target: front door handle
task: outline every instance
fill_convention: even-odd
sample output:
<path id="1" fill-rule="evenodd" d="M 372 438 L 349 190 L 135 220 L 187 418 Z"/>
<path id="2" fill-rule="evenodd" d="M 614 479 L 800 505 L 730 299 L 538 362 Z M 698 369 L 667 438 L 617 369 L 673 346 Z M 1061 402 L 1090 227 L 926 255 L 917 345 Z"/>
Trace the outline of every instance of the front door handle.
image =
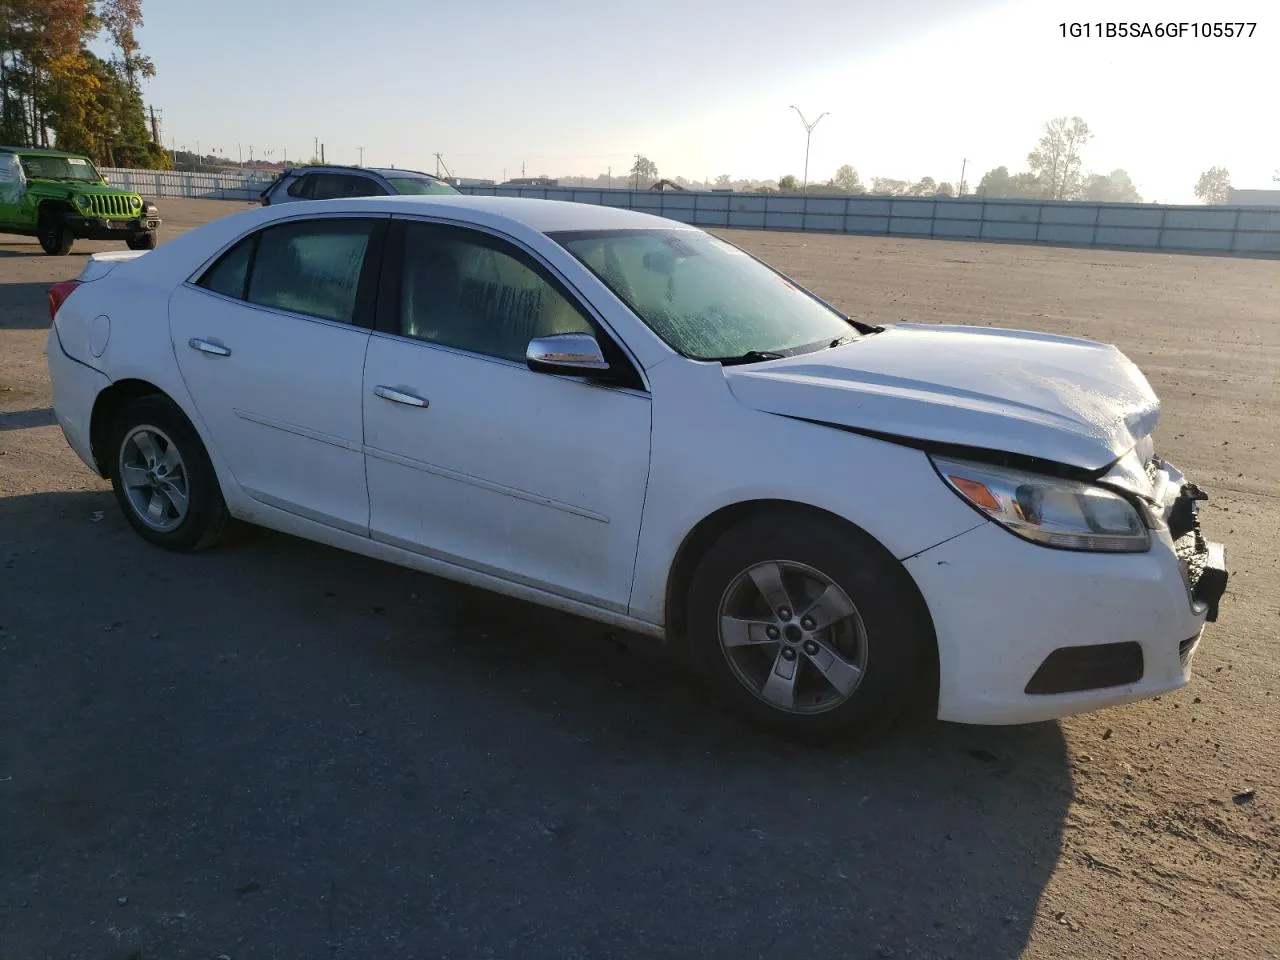
<path id="1" fill-rule="evenodd" d="M 428 407 L 428 400 L 400 389 L 387 386 L 380 385 L 374 388 L 374 393 L 378 396 L 396 403 L 422 408 Z"/>
<path id="2" fill-rule="evenodd" d="M 220 344 L 197 338 L 191 338 L 189 341 L 189 346 L 194 349 L 207 355 L 223 357 L 229 356 L 231 353 L 230 349 Z"/>

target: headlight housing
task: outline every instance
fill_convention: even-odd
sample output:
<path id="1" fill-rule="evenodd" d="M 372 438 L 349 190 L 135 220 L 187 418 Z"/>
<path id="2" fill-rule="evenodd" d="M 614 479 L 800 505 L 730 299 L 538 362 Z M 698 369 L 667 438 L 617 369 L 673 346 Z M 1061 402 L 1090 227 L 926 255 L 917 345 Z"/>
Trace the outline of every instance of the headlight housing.
<path id="1" fill-rule="evenodd" d="M 1126 497 L 1093 484 L 968 461 L 931 457 L 932 463 L 949 487 L 978 511 L 1019 537 L 1043 545 L 1071 550 L 1118 553 L 1147 551 L 1150 547 L 1150 534 L 1141 514 Z"/>
<path id="2" fill-rule="evenodd" d="M 82 210 L 87 210 L 90 205 L 90 201 L 89 197 L 83 194 L 80 194 L 75 197 L 75 204 Z"/>

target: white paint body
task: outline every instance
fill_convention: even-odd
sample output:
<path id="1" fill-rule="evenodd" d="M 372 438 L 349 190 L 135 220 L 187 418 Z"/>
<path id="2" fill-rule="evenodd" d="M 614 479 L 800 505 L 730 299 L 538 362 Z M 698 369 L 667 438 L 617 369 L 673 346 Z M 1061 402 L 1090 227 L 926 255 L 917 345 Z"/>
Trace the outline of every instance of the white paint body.
<path id="1" fill-rule="evenodd" d="M 668 580 L 680 545 L 699 522 L 722 508 L 754 500 L 784 500 L 818 507 L 860 526 L 903 562 L 924 596 L 937 631 L 940 670 L 939 717 L 962 722 L 1019 724 L 1146 698 L 1187 683 L 1177 646 L 1202 629 L 1204 614 L 1193 611 L 1167 534 L 1142 554 L 1108 555 L 1051 550 L 1020 539 L 980 516 L 942 483 L 923 451 L 808 421 L 1018 453 L 1085 468 L 1100 467 L 1149 445 L 1159 406 L 1142 373 L 1113 347 L 1035 333 L 901 325 L 846 346 L 786 359 L 735 367 L 686 359 L 672 350 L 546 231 L 624 227 L 694 228 L 642 214 L 582 204 L 462 196 L 334 200 L 254 209 L 198 228 L 144 255 L 94 256 L 51 328 L 48 354 L 58 420 L 75 452 L 96 471 L 88 430 L 95 398 L 114 381 L 140 378 L 167 394 L 188 415 L 206 445 L 233 517 L 656 636 L 665 632 Z M 623 345 L 642 374 L 646 389 L 608 387 L 379 332 L 253 307 L 194 286 L 190 281 L 234 241 L 270 222 L 332 214 L 405 217 L 474 226 L 514 241 L 549 267 Z M 1074 694 L 1027 696 L 1022 690 L 1039 663 L 1055 648 L 1123 640 L 1141 643 L 1148 668 L 1139 684 Z M 424 409 L 387 402 L 373 392 L 381 384 L 417 393 L 431 402 Z M 225 345 L 232 354 L 217 358 L 188 348 L 193 337 Z"/>

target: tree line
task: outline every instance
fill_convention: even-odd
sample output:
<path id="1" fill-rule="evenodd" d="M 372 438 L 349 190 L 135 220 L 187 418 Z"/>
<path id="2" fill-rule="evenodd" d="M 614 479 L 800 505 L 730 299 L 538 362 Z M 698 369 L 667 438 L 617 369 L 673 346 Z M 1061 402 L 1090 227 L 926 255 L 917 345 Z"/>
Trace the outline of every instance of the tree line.
<path id="1" fill-rule="evenodd" d="M 855 166 L 843 164 L 829 180 L 807 184 L 807 192 L 817 194 L 888 196 L 933 196 L 948 197 L 972 195 L 988 198 L 1091 201 L 1096 202 L 1143 202 L 1129 174 L 1121 168 L 1107 173 L 1085 172 L 1084 149 L 1094 136 L 1082 118 L 1065 116 L 1049 120 L 1039 141 L 1027 156 L 1027 170 L 1012 174 L 1006 165 L 988 170 L 972 190 L 967 180 L 955 182 L 937 180 L 929 175 L 915 181 L 876 176 L 865 186 Z M 743 192 L 794 192 L 802 190 L 800 178 L 788 173 L 775 180 L 736 180 L 724 173 L 712 181 L 691 182 L 675 176 L 674 182 L 693 189 L 731 189 Z M 627 182 L 613 185 L 647 187 L 657 180 L 657 167 L 651 160 L 639 155 Z M 573 177 L 562 180 L 567 183 L 585 179 Z"/>
<path id="2" fill-rule="evenodd" d="M 155 76 L 154 63 L 140 51 L 135 34 L 142 23 L 142 0 L 0 0 L 0 143 L 19 146 L 53 148 L 87 154 L 96 162 L 106 166 L 169 169 L 170 160 L 149 129 L 141 92 L 141 80 Z M 89 45 L 105 35 L 110 43 L 110 54 L 106 59 L 89 50 Z"/>

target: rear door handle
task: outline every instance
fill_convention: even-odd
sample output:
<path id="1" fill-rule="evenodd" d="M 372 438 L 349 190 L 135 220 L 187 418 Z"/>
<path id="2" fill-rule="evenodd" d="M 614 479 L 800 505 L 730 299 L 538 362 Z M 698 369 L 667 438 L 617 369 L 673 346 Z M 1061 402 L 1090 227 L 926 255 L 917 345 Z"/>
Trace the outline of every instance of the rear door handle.
<path id="1" fill-rule="evenodd" d="M 374 388 L 374 393 L 378 396 L 393 402 L 420 408 L 425 408 L 429 405 L 426 399 L 400 389 L 387 386 L 380 385 Z"/>
<path id="2" fill-rule="evenodd" d="M 189 341 L 189 346 L 194 349 L 207 355 L 225 357 L 231 354 L 230 349 L 220 344 L 197 338 L 191 338 Z"/>

